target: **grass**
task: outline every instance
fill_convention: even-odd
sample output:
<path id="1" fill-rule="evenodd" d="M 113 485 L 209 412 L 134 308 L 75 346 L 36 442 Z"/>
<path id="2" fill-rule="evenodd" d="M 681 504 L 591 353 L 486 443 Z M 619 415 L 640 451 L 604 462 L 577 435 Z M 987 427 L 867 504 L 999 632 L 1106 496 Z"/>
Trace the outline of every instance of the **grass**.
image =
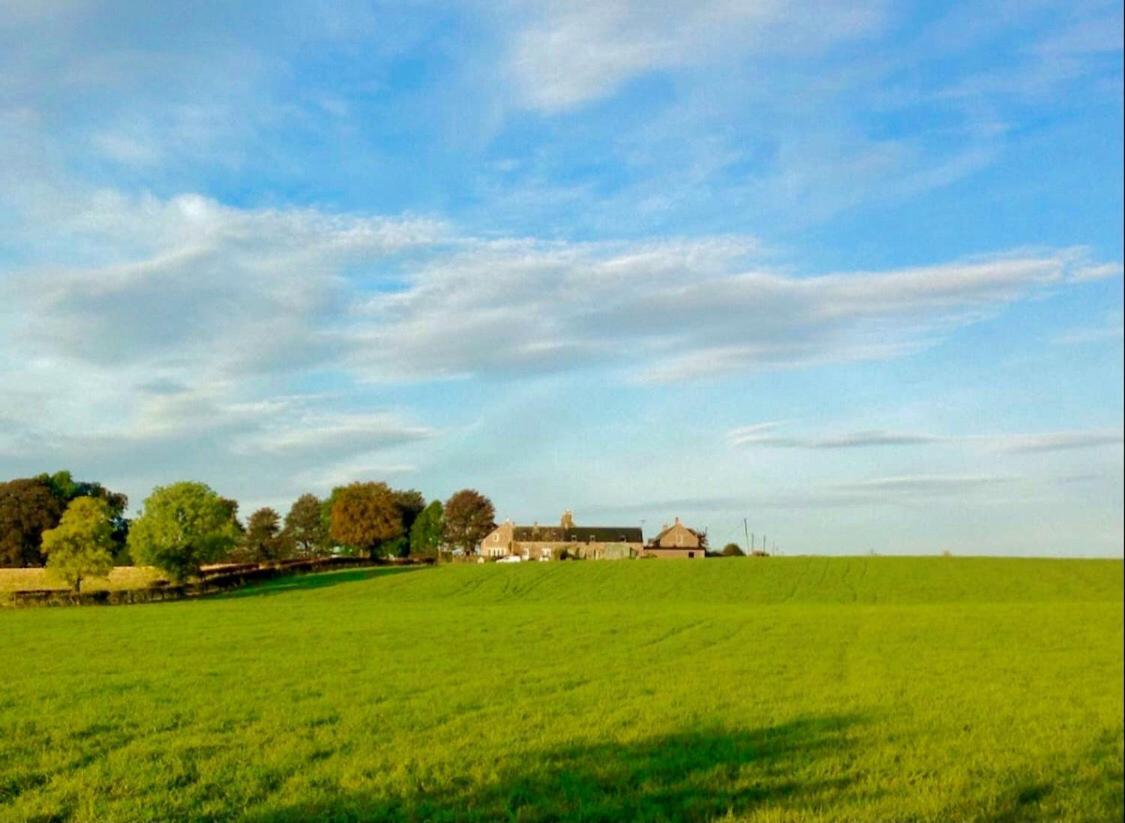
<path id="1" fill-rule="evenodd" d="M 49 589 L 64 590 L 70 588 L 67 584 L 44 568 L 0 568 L 0 602 L 4 599 L 9 592 L 36 589 L 42 590 Z M 163 576 L 157 569 L 143 566 L 124 566 L 114 568 L 106 578 L 91 577 L 82 581 L 82 591 L 134 589 L 145 587 Z"/>
<path id="2" fill-rule="evenodd" d="M 525 820 L 1121 820 L 1123 806 L 1123 569 L 1122 562 L 921 558 L 768 558 L 683 563 L 652 561 L 351 570 L 276 580 L 222 597 L 141 606 L 0 611 L 0 820 L 162 820 L 171 818 L 300 821 L 312 819 Z"/>

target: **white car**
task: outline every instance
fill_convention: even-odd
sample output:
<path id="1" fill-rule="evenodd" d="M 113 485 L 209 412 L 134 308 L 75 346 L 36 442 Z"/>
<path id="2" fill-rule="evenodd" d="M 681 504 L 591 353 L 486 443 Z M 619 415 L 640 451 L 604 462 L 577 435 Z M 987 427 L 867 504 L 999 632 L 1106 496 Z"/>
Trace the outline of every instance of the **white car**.
<path id="1" fill-rule="evenodd" d="M 497 560 L 496 563 L 519 563 L 523 561 L 522 557 L 515 555 L 508 555 Z"/>

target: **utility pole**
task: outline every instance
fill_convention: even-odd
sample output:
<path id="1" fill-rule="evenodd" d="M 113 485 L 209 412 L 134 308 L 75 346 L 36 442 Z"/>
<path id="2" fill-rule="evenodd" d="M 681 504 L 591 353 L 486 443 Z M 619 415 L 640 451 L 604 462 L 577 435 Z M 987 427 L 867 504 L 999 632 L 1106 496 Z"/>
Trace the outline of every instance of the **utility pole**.
<path id="1" fill-rule="evenodd" d="M 744 531 L 745 535 L 746 545 L 748 549 L 748 554 L 752 554 L 752 548 L 750 545 L 750 538 L 748 530 L 748 523 L 747 518 L 744 518 Z"/>

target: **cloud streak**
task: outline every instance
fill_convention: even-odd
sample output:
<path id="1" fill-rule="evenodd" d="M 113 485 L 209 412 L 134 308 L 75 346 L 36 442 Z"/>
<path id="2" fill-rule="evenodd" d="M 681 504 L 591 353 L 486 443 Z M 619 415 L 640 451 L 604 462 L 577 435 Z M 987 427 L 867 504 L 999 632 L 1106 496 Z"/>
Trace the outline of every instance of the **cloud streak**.
<path id="1" fill-rule="evenodd" d="M 658 4 L 635 5 L 624 0 L 599 0 L 595 2 L 554 3 L 534 2 L 524 23 L 514 34 L 509 55 L 509 68 L 525 105 L 546 112 L 560 112 L 611 94 L 635 77 L 660 70 L 688 68 L 718 61 L 748 49 L 762 53 L 803 54 L 827 49 L 836 43 L 860 38 L 879 28 L 884 18 L 884 2 L 871 2 L 842 6 L 829 2 L 814 2 L 796 16 L 783 4 L 769 0 L 735 3 L 712 0 L 663 0 Z"/>
<path id="2" fill-rule="evenodd" d="M 886 430 L 865 430 L 821 436 L 787 436 L 774 434 L 779 424 L 765 423 L 733 429 L 727 433 L 727 440 L 732 446 L 814 450 L 860 449 L 884 447 L 969 444 L 983 446 L 993 450 L 1014 453 L 1054 452 L 1089 448 L 1120 446 L 1123 442 L 1123 431 L 1105 429 L 1035 433 L 952 435 Z"/>

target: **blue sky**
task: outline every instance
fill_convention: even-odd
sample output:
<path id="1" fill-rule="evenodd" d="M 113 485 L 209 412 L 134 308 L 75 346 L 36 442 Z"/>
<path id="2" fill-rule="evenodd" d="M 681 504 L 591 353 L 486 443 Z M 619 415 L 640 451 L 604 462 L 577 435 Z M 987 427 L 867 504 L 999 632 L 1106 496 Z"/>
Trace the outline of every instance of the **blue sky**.
<path id="1" fill-rule="evenodd" d="M 1116 2 L 788 3 L 719 0 L 479 3 L 116 3 L 9 0 L 0 7 L 0 473 L 9 477 L 64 467 L 127 492 L 136 506 L 154 485 L 188 478 L 206 481 L 250 510 L 357 479 L 378 479 L 440 497 L 470 485 L 493 497 L 500 517 L 548 522 L 570 507 L 579 523 L 643 523 L 648 533 L 677 515 L 723 544 L 749 528 L 787 553 L 918 552 L 1121 555 L 1123 534 L 1122 379 L 1122 10 Z"/>

